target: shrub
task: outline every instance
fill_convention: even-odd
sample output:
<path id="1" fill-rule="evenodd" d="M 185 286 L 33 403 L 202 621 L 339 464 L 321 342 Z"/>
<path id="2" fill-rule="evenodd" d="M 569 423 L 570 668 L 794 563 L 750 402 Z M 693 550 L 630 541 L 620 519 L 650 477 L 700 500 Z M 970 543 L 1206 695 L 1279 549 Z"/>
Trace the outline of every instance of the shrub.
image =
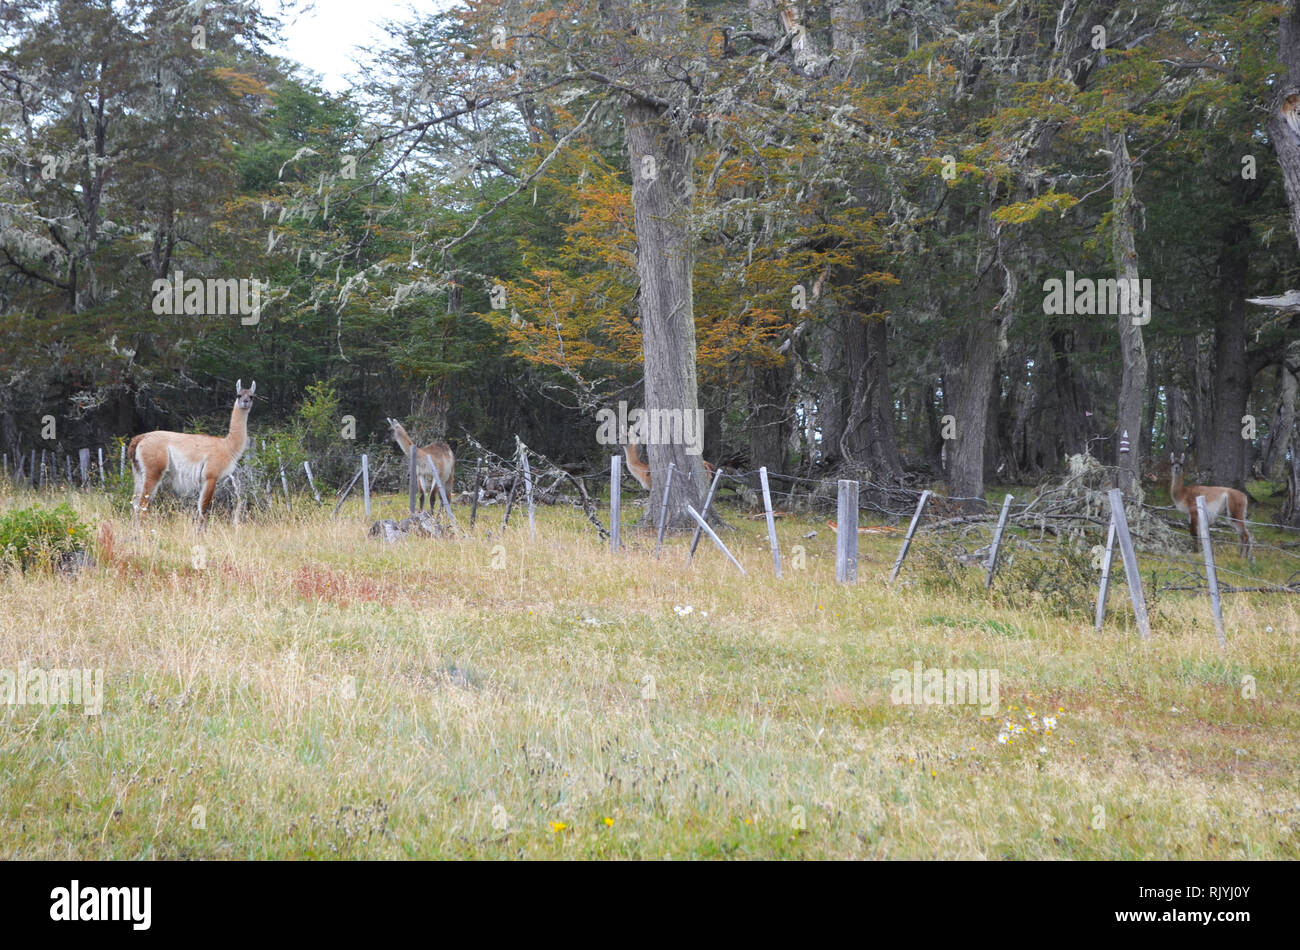
<path id="1" fill-rule="evenodd" d="M 91 527 L 82 522 L 70 506 L 65 503 L 51 509 L 33 507 L 15 510 L 0 517 L 0 559 L 7 565 L 22 568 L 52 568 L 57 564 L 71 559 L 74 555 L 87 549 L 91 536 Z"/>

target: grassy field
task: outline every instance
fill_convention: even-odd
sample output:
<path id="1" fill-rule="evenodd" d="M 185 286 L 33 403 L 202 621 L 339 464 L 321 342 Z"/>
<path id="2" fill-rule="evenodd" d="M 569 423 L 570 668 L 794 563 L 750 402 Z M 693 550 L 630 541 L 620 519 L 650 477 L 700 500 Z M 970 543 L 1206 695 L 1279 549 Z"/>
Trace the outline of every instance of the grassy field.
<path id="1" fill-rule="evenodd" d="M 437 857 L 1206 859 L 1295 857 L 1300 850 L 1300 607 L 1287 595 L 1226 596 L 1227 653 L 1217 646 L 1205 599 L 1166 594 L 1152 602 L 1153 638 L 1139 641 L 1120 584 L 1104 632 L 1094 633 L 1089 614 L 1062 615 L 1048 598 L 985 593 L 977 570 L 955 583 L 931 583 L 920 557 L 895 591 L 884 586 L 898 539 L 866 537 L 858 585 L 834 583 L 833 535 L 821 520 L 781 519 L 786 578 L 774 580 L 761 524 L 733 515 L 727 540 L 750 573 L 743 579 L 706 540 L 689 568 L 680 537 L 656 560 L 653 538 L 629 531 L 627 551 L 612 557 L 574 509 L 539 509 L 537 540 L 529 542 L 525 516 L 500 535 L 500 507 L 487 509 L 474 536 L 386 545 L 368 538 L 356 507 L 331 522 L 325 513 L 234 527 L 220 520 L 200 539 L 185 514 L 157 514 L 139 534 L 99 496 L 69 495 L 71 504 L 114 537 L 98 566 L 78 576 L 10 570 L 0 588 L 0 669 L 86 667 L 105 671 L 103 714 L 72 708 L 0 705 L 0 856 L 7 858 L 380 858 Z M 1000 709 L 992 716 L 971 705 L 902 705 L 891 702 L 891 670 L 922 666 L 998 670 Z M 402 516 L 405 498 L 379 499 L 374 516 Z M 0 512 L 38 499 L 0 488 Z M 1263 561 L 1259 571 L 1285 578 L 1286 563 Z M 1241 566 L 1222 546 L 1222 564 Z"/>

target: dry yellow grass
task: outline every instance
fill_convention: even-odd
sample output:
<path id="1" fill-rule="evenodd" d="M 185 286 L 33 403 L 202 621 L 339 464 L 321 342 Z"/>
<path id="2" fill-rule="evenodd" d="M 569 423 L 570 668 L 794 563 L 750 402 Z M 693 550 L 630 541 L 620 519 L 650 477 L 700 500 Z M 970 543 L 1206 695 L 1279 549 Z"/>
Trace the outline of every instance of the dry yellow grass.
<path id="1" fill-rule="evenodd" d="M 217 520 L 201 540 L 185 515 L 157 516 L 138 536 L 97 497 L 72 497 L 84 516 L 112 526 L 115 558 L 80 577 L 8 573 L 0 590 L 0 667 L 103 668 L 107 687 L 102 716 L 67 708 L 0 706 L 0 855 L 7 858 L 796 857 L 823 858 L 1293 858 L 1300 849 L 1296 599 L 1283 597 L 1227 597 L 1228 652 L 1217 647 L 1204 600 L 1160 601 L 1154 638 L 1143 644 L 1125 619 L 1119 587 L 1105 631 L 1034 608 L 1010 609 L 974 586 L 946 592 L 882 586 L 898 541 L 865 537 L 860 584 L 834 584 L 833 536 L 819 521 L 781 519 L 782 548 L 806 547 L 806 567 L 774 580 L 759 524 L 735 517 L 734 549 L 751 573 L 743 580 L 706 541 L 689 569 L 680 538 L 656 561 L 651 538 L 631 535 L 631 549 L 613 558 L 575 510 L 539 510 L 538 539 L 530 544 L 524 516 L 501 537 L 499 507 L 486 510 L 475 537 L 385 545 L 367 538 L 359 511 L 235 527 Z M 890 702 L 891 669 L 924 666 L 998 669 L 1002 712 L 986 718 L 973 706 L 905 706 Z M 1030 727 L 1005 745 L 997 740 L 1007 720 Z M 400 516 L 405 500 L 386 498 L 374 514 Z M 1058 721 L 1050 737 L 1032 727 L 1048 714 Z M 3 510 L 35 499 L 0 494 Z"/>

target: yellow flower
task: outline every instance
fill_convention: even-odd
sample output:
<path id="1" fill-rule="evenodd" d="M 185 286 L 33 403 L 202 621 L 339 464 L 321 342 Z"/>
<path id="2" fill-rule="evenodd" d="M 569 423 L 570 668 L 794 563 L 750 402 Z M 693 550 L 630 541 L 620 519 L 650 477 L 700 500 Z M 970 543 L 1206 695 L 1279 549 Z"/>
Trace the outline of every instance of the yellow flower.
<path id="1" fill-rule="evenodd" d="M 553 833 L 559 833 L 565 830 L 567 826 L 564 822 L 558 821 L 550 821 L 550 827 Z"/>
<path id="2" fill-rule="evenodd" d="M 606 826 L 612 826 L 614 823 L 614 819 L 608 816 L 603 818 L 603 821 Z"/>

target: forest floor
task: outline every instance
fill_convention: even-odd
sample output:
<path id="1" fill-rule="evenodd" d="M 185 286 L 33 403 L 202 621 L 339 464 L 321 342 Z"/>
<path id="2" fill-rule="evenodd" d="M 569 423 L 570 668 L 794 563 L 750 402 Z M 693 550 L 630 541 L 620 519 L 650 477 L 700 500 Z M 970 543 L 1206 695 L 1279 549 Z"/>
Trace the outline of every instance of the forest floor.
<path id="1" fill-rule="evenodd" d="M 11 571 L 0 586 L 0 669 L 102 668 L 103 713 L 86 716 L 78 707 L 0 706 L 0 858 L 428 858 L 437 857 L 1206 859 L 1300 857 L 1300 598 L 1281 594 L 1225 595 L 1226 651 L 1218 646 L 1204 595 L 1151 593 L 1153 637 L 1138 638 L 1122 581 L 1112 591 L 1105 629 L 1093 631 L 1089 587 L 1070 610 L 1015 584 L 986 593 L 977 567 L 949 580 L 928 578 L 924 559 L 909 562 L 894 590 L 885 584 L 899 538 L 864 535 L 858 584 L 834 583 L 834 535 L 821 518 L 780 518 L 785 578 L 774 578 L 763 523 L 732 514 L 726 540 L 750 573 L 743 578 L 705 538 L 691 567 L 679 536 L 656 558 L 654 537 L 630 529 L 641 508 L 627 504 L 626 550 L 613 557 L 576 509 L 538 509 L 536 541 L 521 511 L 502 535 L 500 506 L 483 510 L 474 536 L 386 544 L 366 536 L 367 521 L 351 502 L 337 521 L 305 501 L 296 515 L 235 527 L 220 519 L 200 538 L 186 512 L 157 512 L 139 532 L 101 496 L 72 494 L 66 500 L 115 538 L 96 566 L 76 576 Z M 895 704 L 893 670 L 921 667 L 997 671 L 999 706 Z M 1271 550 L 1255 573 L 1285 580 L 1295 555 Z M 406 497 L 377 498 L 373 517 L 403 517 Z M 38 499 L 0 488 L 0 512 Z M 1225 544 L 1220 564 L 1246 568 Z"/>

